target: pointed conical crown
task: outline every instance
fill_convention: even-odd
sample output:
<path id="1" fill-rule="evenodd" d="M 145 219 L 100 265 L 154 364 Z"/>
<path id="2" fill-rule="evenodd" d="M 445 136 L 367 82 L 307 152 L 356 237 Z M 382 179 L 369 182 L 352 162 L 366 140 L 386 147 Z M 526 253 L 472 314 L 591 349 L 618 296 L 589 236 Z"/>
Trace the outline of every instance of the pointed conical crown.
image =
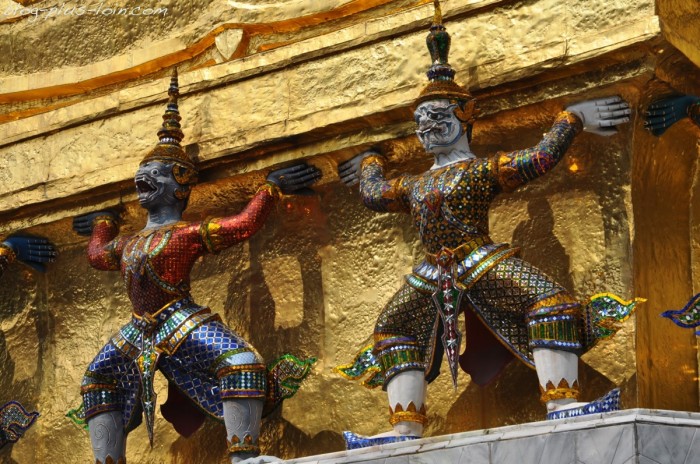
<path id="1" fill-rule="evenodd" d="M 163 121 L 162 126 L 157 133 L 159 140 L 158 144 L 144 157 L 141 164 L 151 161 L 158 161 L 166 163 L 175 163 L 177 167 L 174 171 L 176 176 L 176 180 L 181 184 L 192 184 L 196 182 L 197 170 L 195 164 L 190 158 L 180 144 L 184 137 L 180 124 L 181 118 L 179 111 L 178 104 L 179 90 L 177 69 L 173 69 L 170 85 L 168 92 L 169 97 L 165 113 L 163 115 Z"/>
<path id="2" fill-rule="evenodd" d="M 451 42 L 451 38 L 442 23 L 442 15 L 439 0 L 434 0 L 435 10 L 434 19 L 427 37 L 426 42 L 432 62 L 427 74 L 430 82 L 423 90 L 415 102 L 415 106 L 429 100 L 447 99 L 460 102 L 460 106 L 456 114 L 461 121 L 470 123 L 474 121 L 476 110 L 476 101 L 467 89 L 461 86 L 454 81 L 455 72 L 448 61 Z"/>

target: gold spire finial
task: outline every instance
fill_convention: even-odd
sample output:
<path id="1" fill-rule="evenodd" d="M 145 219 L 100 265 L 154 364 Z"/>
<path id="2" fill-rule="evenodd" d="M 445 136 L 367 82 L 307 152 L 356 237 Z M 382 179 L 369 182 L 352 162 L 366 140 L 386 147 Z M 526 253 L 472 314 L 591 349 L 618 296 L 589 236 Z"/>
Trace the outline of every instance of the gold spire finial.
<path id="1" fill-rule="evenodd" d="M 427 73 L 429 83 L 416 100 L 415 106 L 429 100 L 448 99 L 459 103 L 458 118 L 465 123 L 472 123 L 477 113 L 476 101 L 469 91 L 454 81 L 455 71 L 448 62 L 451 43 L 450 35 L 442 23 L 442 13 L 439 0 L 434 0 L 435 15 L 433 23 L 426 38 L 426 42 L 431 58 L 431 65 Z"/>
<path id="2" fill-rule="evenodd" d="M 434 18 L 433 23 L 436 25 L 441 25 L 442 23 L 442 15 L 441 8 L 439 0 L 434 0 Z"/>
<path id="3" fill-rule="evenodd" d="M 170 85 L 168 89 L 168 101 L 165 112 L 162 117 L 163 121 L 161 128 L 157 132 L 159 141 L 155 148 L 142 160 L 141 164 L 151 161 L 159 161 L 169 163 L 174 163 L 180 167 L 174 171 L 178 182 L 182 184 L 191 184 L 196 182 L 196 178 L 197 170 L 194 161 L 187 155 L 180 142 L 185 138 L 180 125 L 181 118 L 178 105 L 179 92 L 178 75 L 177 68 L 174 68 L 171 76 Z"/>

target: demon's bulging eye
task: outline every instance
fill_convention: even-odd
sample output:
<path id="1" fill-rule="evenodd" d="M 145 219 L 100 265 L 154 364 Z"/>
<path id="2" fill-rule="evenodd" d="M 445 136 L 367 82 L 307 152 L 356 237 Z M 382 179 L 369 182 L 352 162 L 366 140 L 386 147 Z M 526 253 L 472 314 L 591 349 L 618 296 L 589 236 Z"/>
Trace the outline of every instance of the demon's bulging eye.
<path id="1" fill-rule="evenodd" d="M 160 173 L 159 172 L 158 169 L 152 169 L 151 171 L 151 175 L 156 176 Z"/>
<path id="2" fill-rule="evenodd" d="M 430 119 L 437 121 L 444 119 L 447 116 L 443 113 L 439 112 L 428 112 L 428 115 Z"/>

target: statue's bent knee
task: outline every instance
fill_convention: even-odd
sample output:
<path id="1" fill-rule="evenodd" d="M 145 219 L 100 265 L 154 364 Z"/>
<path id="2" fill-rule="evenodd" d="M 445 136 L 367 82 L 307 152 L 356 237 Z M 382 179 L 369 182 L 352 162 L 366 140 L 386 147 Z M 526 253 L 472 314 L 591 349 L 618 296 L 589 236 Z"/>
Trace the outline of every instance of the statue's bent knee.
<path id="1" fill-rule="evenodd" d="M 414 341 L 412 337 L 389 337 L 375 343 L 374 352 L 381 365 L 384 375 L 384 388 L 398 374 L 408 371 L 425 371 L 425 363 L 423 349 Z"/>
<path id="2" fill-rule="evenodd" d="M 247 398 L 251 399 L 256 398 L 264 400 L 266 394 L 267 374 L 266 366 L 265 366 L 257 353 L 250 351 L 245 351 L 227 356 L 215 366 L 216 375 L 219 380 L 220 390 L 222 399 L 226 399 Z"/>
<path id="3" fill-rule="evenodd" d="M 81 386 L 81 391 L 83 402 L 84 413 L 87 420 L 99 414 L 106 412 L 119 412 L 121 415 L 121 398 L 115 381 L 101 377 L 89 371 L 84 376 Z"/>

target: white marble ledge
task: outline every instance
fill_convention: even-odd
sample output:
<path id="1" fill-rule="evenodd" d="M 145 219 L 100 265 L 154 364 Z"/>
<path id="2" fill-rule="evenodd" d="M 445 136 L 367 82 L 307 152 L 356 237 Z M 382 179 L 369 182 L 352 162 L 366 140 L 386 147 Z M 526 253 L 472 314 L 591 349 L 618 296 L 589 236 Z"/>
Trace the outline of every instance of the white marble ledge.
<path id="1" fill-rule="evenodd" d="M 606 414 L 600 414 L 554 421 L 545 421 L 425 438 L 418 440 L 293 459 L 285 462 L 292 464 L 344 464 L 354 463 L 377 464 L 432 464 L 444 463 L 467 464 L 555 464 L 700 464 L 700 413 L 643 409 L 629 409 Z"/>

